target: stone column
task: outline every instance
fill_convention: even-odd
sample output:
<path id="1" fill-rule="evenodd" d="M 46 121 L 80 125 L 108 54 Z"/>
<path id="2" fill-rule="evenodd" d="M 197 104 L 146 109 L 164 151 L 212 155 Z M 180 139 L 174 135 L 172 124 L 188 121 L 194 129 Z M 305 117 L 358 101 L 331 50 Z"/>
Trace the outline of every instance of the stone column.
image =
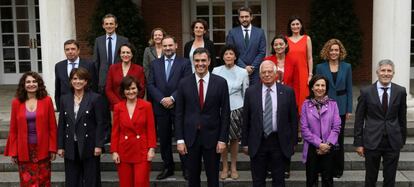
<path id="1" fill-rule="evenodd" d="M 382 59 L 391 59 L 395 64 L 395 74 L 393 80 L 393 82 L 405 87 L 407 90 L 408 118 L 414 119 L 414 101 L 410 93 L 410 51 L 411 29 L 411 0 L 399 0 L 395 1 L 385 0 L 373 0 L 373 45 L 372 53 L 373 57 L 372 68 L 372 81 L 374 82 L 377 78 L 376 71 L 378 62 Z"/>
<path id="2" fill-rule="evenodd" d="M 63 44 L 66 40 L 71 39 L 76 39 L 75 16 L 74 0 L 39 0 L 40 27 L 42 50 L 43 79 L 44 79 L 48 93 L 53 99 L 54 95 L 54 91 L 55 79 L 54 68 L 56 63 L 66 58 L 64 54 L 64 49 Z"/>

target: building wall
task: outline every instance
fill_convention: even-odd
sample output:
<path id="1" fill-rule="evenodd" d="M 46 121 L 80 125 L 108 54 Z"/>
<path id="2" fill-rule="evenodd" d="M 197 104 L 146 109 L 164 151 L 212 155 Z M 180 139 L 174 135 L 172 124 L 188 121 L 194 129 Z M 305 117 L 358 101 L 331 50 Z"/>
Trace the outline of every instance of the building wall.
<path id="1" fill-rule="evenodd" d="M 147 34 L 145 38 L 148 38 L 152 29 L 156 27 L 162 27 L 169 34 L 175 36 L 179 45 L 177 53 L 181 55 L 183 50 L 182 41 L 182 18 L 181 1 L 173 0 L 154 0 L 146 1 L 142 1 L 142 14 L 146 23 L 145 28 Z M 353 72 L 353 78 L 355 83 L 364 83 L 371 82 L 372 47 L 372 18 L 373 4 L 372 0 L 364 1 L 360 1 L 354 0 L 355 14 L 360 18 L 360 25 L 363 36 L 362 56 L 361 63 Z M 301 6 L 298 6 L 298 1 L 284 0 L 277 0 L 275 9 L 276 11 L 276 33 L 286 34 L 287 21 L 290 15 L 299 15 L 303 20 L 305 28 L 309 28 L 310 20 L 310 4 L 311 0 L 300 0 Z M 76 28 L 77 38 L 80 42 L 81 46 L 81 57 L 91 58 L 93 52 L 86 39 L 90 24 L 89 22 L 95 8 L 95 4 L 97 0 L 84 1 L 82 0 L 75 0 L 76 22 Z"/>

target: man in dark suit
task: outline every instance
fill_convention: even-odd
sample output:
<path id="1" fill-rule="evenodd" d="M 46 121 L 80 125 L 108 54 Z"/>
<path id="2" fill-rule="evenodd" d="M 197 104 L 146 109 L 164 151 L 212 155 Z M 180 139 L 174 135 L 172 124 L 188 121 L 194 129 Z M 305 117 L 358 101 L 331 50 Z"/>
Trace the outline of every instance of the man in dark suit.
<path id="1" fill-rule="evenodd" d="M 375 187 L 376 185 L 381 158 L 383 159 L 383 178 L 384 176 L 383 186 L 387 187 L 391 187 L 395 186 L 395 178 L 399 159 L 400 149 L 405 145 L 407 132 L 407 118 L 406 120 L 407 108 L 406 100 L 407 94 L 405 88 L 391 82 L 394 74 L 394 63 L 390 60 L 387 59 L 379 61 L 376 72 L 378 79 L 375 83 L 365 88 L 361 89 L 355 114 L 354 135 L 354 146 L 357 146 L 356 151 L 360 156 L 365 157 L 365 169 L 366 167 L 365 184 L 366 187 Z"/>
<path id="2" fill-rule="evenodd" d="M 211 61 L 211 57 L 208 50 L 204 48 L 197 48 L 193 54 L 193 61 L 195 68 L 195 74 L 186 77 L 180 81 L 177 92 L 176 103 L 175 133 L 177 140 L 177 149 L 181 155 L 186 155 L 186 165 L 189 171 L 189 181 L 188 186 L 195 187 L 200 186 L 201 160 L 203 159 L 209 187 L 218 187 L 220 153 L 225 149 L 228 136 L 230 115 L 229 94 L 226 80 L 216 75 L 209 73 L 208 68 Z"/>
<path id="3" fill-rule="evenodd" d="M 267 171 L 267 167 L 270 166 L 272 178 L 272 186 L 285 186 L 284 172 L 286 163 L 294 152 L 294 146 L 297 142 L 297 124 L 298 124 L 296 103 L 294 92 L 290 87 L 277 83 L 275 78 L 277 73 L 276 66 L 270 61 L 264 61 L 261 65 L 259 71 L 262 84 L 256 84 L 248 88 L 245 95 L 243 113 L 242 139 L 241 143 L 244 152 L 250 156 L 251 162 L 251 170 L 253 182 L 253 186 L 257 187 L 266 186 L 265 182 Z"/>
<path id="4" fill-rule="evenodd" d="M 59 62 L 55 65 L 55 102 L 58 111 L 60 108 L 60 97 L 66 94 L 71 93 L 69 78 L 70 73 L 73 68 L 77 68 L 81 67 L 85 68 L 88 72 L 91 78 L 90 85 L 92 90 L 96 91 L 96 82 L 95 69 L 93 63 L 83 59 L 80 59 L 79 55 L 80 51 L 79 44 L 76 40 L 71 39 L 64 42 L 64 49 L 65 55 L 67 59 Z"/>
<path id="5" fill-rule="evenodd" d="M 161 155 L 164 164 L 164 168 L 161 173 L 157 177 L 158 180 L 166 178 L 174 174 L 174 164 L 172 152 L 172 126 L 174 122 L 174 117 L 175 107 L 174 107 L 178 84 L 181 79 L 191 74 L 191 65 L 189 60 L 176 55 L 177 44 L 175 38 L 171 36 L 165 36 L 162 41 L 163 51 L 164 56 L 159 59 L 156 59 L 151 63 L 147 89 L 148 89 L 149 97 L 151 97 L 153 109 L 157 126 L 157 134 L 160 141 Z M 185 169 L 183 168 L 184 177 L 186 177 Z"/>
<path id="6" fill-rule="evenodd" d="M 266 53 L 266 42 L 265 35 L 263 29 L 250 25 L 253 19 L 252 10 L 247 7 L 242 7 L 238 9 L 239 19 L 241 26 L 236 27 L 229 31 L 226 41 L 226 45 L 232 45 L 236 47 L 240 55 L 237 61 L 237 65 L 241 67 L 246 69 L 249 75 L 250 81 L 250 85 L 252 85 L 259 82 L 259 76 L 258 69 Z"/>

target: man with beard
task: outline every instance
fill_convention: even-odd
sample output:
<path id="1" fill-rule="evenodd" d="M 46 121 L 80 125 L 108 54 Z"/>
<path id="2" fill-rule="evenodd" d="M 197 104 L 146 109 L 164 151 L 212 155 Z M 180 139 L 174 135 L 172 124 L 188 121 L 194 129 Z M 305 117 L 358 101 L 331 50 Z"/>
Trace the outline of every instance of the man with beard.
<path id="1" fill-rule="evenodd" d="M 250 25 L 253 19 L 252 10 L 247 7 L 242 7 L 238 9 L 240 26 L 234 28 L 229 31 L 226 41 L 226 45 L 232 45 L 236 47 L 240 54 L 236 64 L 241 67 L 246 69 L 249 75 L 250 81 L 250 85 L 252 85 L 259 82 L 259 75 L 258 70 L 262 61 L 265 56 L 266 52 L 266 42 L 265 35 L 263 29 Z"/>
<path id="2" fill-rule="evenodd" d="M 218 187 L 220 153 L 224 151 L 228 137 L 230 118 L 230 108 L 228 87 L 225 79 L 219 76 L 209 73 L 208 69 L 211 59 L 209 51 L 204 48 L 197 48 L 193 54 L 193 61 L 195 69 L 195 73 L 181 80 L 178 87 L 176 102 L 175 134 L 177 139 L 177 149 L 181 155 L 186 155 L 186 164 L 189 171 L 189 181 L 188 186 L 193 187 L 200 187 L 201 163 L 203 159 L 207 178 L 208 187 Z"/>
<path id="3" fill-rule="evenodd" d="M 181 79 L 191 74 L 191 65 L 189 60 L 176 55 L 176 50 L 178 46 L 174 37 L 170 36 L 165 36 L 162 41 L 163 56 L 151 62 L 148 83 L 148 87 L 147 85 L 149 96 L 152 101 L 154 114 L 157 127 L 157 134 L 159 138 L 161 151 L 161 156 L 164 163 L 163 170 L 157 177 L 158 180 L 164 179 L 174 174 L 174 164 L 172 152 L 172 126 L 174 122 L 175 108 L 175 100 L 177 93 L 178 84 Z M 187 173 L 184 166 L 183 168 L 183 175 L 186 180 L 187 178 Z M 182 161 L 182 167 L 183 165 L 184 158 L 180 157 Z"/>

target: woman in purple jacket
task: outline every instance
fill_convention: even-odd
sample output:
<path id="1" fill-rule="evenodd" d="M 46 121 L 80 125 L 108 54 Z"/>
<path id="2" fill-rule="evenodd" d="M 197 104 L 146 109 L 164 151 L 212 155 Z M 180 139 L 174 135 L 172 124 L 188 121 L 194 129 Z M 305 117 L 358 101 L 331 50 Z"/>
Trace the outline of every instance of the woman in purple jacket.
<path id="1" fill-rule="evenodd" d="M 309 92 L 310 94 L 302 105 L 301 116 L 301 130 L 304 144 L 302 160 L 306 165 L 306 179 L 307 187 L 318 186 L 318 174 L 320 171 L 322 178 L 322 187 L 329 187 L 333 186 L 332 166 L 333 164 L 332 155 L 332 151 L 337 143 L 341 121 L 337 104 L 334 100 L 329 98 L 327 94 L 328 93 L 329 85 L 327 78 L 321 75 L 316 75 L 309 81 Z"/>

